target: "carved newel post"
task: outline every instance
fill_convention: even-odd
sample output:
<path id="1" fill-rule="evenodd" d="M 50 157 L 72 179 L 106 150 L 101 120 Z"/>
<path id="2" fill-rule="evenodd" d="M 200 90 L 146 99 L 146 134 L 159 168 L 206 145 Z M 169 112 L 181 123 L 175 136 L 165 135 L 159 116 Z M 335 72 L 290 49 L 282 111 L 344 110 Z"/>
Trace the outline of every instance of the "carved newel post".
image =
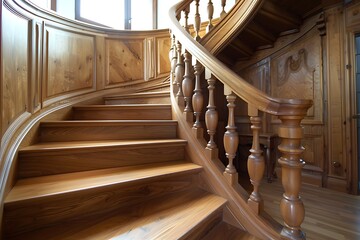
<path id="1" fill-rule="evenodd" d="M 239 138 L 236 125 L 235 124 L 235 119 L 234 114 L 236 95 L 232 93 L 232 91 L 226 86 L 224 86 L 224 91 L 228 104 L 227 103 L 228 111 L 228 124 L 226 127 L 226 131 L 224 135 L 224 146 L 227 159 L 228 157 L 229 162 L 225 170 L 224 175 L 227 179 L 232 185 L 238 182 L 238 174 L 236 169 L 234 165 L 233 166 L 233 161 L 236 156 L 236 154 L 239 142 Z"/>
<path id="2" fill-rule="evenodd" d="M 301 140 L 303 136 L 302 127 L 299 125 L 304 116 L 278 116 L 282 123 L 281 127 L 279 127 L 278 134 L 281 139 L 281 143 L 278 148 L 282 154 L 278 161 L 282 168 L 282 184 L 284 189 L 284 193 L 280 205 L 280 209 L 284 222 L 284 227 L 281 234 L 292 239 L 305 239 L 305 235 L 301 229 L 301 225 L 304 219 L 305 211 L 303 203 L 299 195 L 301 184 L 301 172 L 305 162 L 300 157 L 304 149 L 301 145 Z"/>
<path id="3" fill-rule="evenodd" d="M 253 133 L 253 138 L 252 147 L 250 150 L 250 154 L 248 158 L 248 162 L 247 165 L 251 183 L 253 186 L 253 191 L 250 196 L 248 200 L 248 204 L 252 210 L 258 214 L 263 210 L 263 201 L 259 192 L 260 183 L 263 177 L 265 168 L 265 164 L 264 160 L 260 146 L 259 138 L 259 134 L 261 127 L 261 119 L 258 115 L 258 110 L 254 107 L 248 104 L 248 114 L 250 117 L 251 125 L 251 129 Z"/>

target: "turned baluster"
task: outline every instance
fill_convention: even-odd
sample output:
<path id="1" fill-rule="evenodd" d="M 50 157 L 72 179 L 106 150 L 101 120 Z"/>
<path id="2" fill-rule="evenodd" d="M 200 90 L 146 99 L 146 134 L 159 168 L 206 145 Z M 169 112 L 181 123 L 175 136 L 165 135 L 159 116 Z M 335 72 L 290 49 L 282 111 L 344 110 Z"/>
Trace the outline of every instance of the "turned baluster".
<path id="1" fill-rule="evenodd" d="M 190 10 L 190 6 L 187 7 L 183 10 L 184 14 L 185 23 L 184 28 L 189 34 L 190 32 L 188 22 L 188 17 Z"/>
<path id="2" fill-rule="evenodd" d="M 207 26 L 207 32 L 209 32 L 213 27 L 212 21 L 213 17 L 214 8 L 213 5 L 212 0 L 209 0 L 207 8 L 208 14 L 208 20 L 209 22 Z"/>
<path id="3" fill-rule="evenodd" d="M 195 16 L 195 20 L 194 27 L 196 35 L 195 36 L 195 40 L 198 41 L 201 39 L 199 33 L 200 33 L 201 17 L 200 19 L 199 8 L 199 0 L 195 0 L 196 10 Z"/>
<path id="4" fill-rule="evenodd" d="M 210 138 L 209 142 L 207 144 L 207 148 L 209 149 L 213 149 L 217 148 L 217 146 L 214 140 L 214 135 L 215 135 L 218 122 L 218 112 L 217 114 L 214 98 L 214 92 L 216 80 L 214 76 L 211 73 L 211 72 L 206 69 L 205 72 L 205 78 L 207 79 L 209 94 L 209 99 L 206 113 L 205 114 L 205 121 L 207 129 L 207 133 L 209 134 Z"/>
<path id="5" fill-rule="evenodd" d="M 192 57 L 190 53 L 186 50 L 185 51 L 184 55 L 185 61 L 184 59 L 185 65 L 185 73 L 184 78 L 182 83 L 182 87 L 184 98 L 186 104 L 184 110 L 184 112 L 192 112 L 191 99 L 194 88 L 194 79 L 192 63 Z M 191 116 L 193 116 L 192 113 Z"/>
<path id="6" fill-rule="evenodd" d="M 226 0 L 222 0 L 221 3 L 222 8 L 222 12 L 220 14 L 220 19 L 223 19 L 226 15 L 225 8 L 226 4 Z"/>
<path id="7" fill-rule="evenodd" d="M 258 110 L 249 104 L 248 109 L 248 114 L 250 117 L 251 124 L 251 129 L 253 134 L 253 138 L 252 147 L 250 150 L 250 156 L 249 154 L 247 165 L 251 183 L 253 186 L 253 191 L 248 199 L 248 203 L 250 207 L 254 212 L 259 213 L 263 210 L 263 201 L 259 192 L 259 186 L 264 174 L 265 166 L 264 158 L 262 154 L 262 151 L 260 147 L 259 137 L 259 133 L 261 128 L 261 119 L 258 115 Z"/>
<path id="8" fill-rule="evenodd" d="M 177 55 L 176 46 L 175 37 L 172 33 L 171 36 L 171 42 L 172 42 L 169 54 L 170 62 L 171 65 L 170 70 L 170 82 L 175 85 L 177 85 L 175 75 L 175 69 L 177 61 Z"/>
<path id="9" fill-rule="evenodd" d="M 281 143 L 278 148 L 282 154 L 278 161 L 282 168 L 282 184 L 284 189 L 284 193 L 280 205 L 280 209 L 284 222 L 284 227 L 281 234 L 291 239 L 305 239 L 305 236 L 301 229 L 301 225 L 304 219 L 305 211 L 303 203 L 299 195 L 301 184 L 301 172 L 305 162 L 300 157 L 304 149 L 301 145 L 301 141 L 303 134 L 300 123 L 304 116 L 278 116 L 282 123 L 278 130 L 278 134 L 281 139 Z"/>
<path id="10" fill-rule="evenodd" d="M 177 62 L 175 70 L 175 80 L 178 87 L 178 91 L 176 96 L 179 98 L 179 97 L 183 97 L 182 86 L 182 82 L 184 74 L 184 66 L 183 57 L 181 52 L 182 50 L 182 46 L 180 42 L 178 41 L 176 46 L 177 56 Z"/>
<path id="11" fill-rule="evenodd" d="M 192 99 L 193 108 L 195 117 L 195 122 L 193 126 L 193 128 L 201 128 L 200 117 L 203 106 L 203 102 L 204 100 L 201 88 L 201 75 L 203 68 L 203 67 L 200 62 L 196 61 L 195 65 L 194 66 L 195 82 L 195 86 L 194 93 Z"/>
<path id="12" fill-rule="evenodd" d="M 227 103 L 228 111 L 228 124 L 226 127 L 226 133 L 225 131 L 223 142 L 224 140 L 224 146 L 226 153 L 226 157 L 228 158 L 229 162 L 225 170 L 224 175 L 232 185 L 238 182 L 238 174 L 233 164 L 233 161 L 236 155 L 237 149 L 239 143 L 239 139 L 237 131 L 236 132 L 237 128 L 235 124 L 234 110 L 235 106 L 236 95 L 233 94 L 231 90 L 229 90 L 225 85 L 224 91 L 228 104 Z"/>

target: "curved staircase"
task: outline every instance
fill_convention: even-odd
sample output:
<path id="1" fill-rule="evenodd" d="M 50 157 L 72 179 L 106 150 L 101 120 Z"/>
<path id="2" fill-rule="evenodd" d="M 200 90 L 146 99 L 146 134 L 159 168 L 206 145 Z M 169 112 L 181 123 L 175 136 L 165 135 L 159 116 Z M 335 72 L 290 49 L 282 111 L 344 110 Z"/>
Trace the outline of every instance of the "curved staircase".
<path id="1" fill-rule="evenodd" d="M 223 208 L 227 201 L 223 198 L 201 189 L 198 183 L 198 174 L 202 171 L 202 167 L 187 160 L 185 152 L 186 141 L 177 137 L 177 122 L 172 119 L 169 92 L 156 92 L 152 93 L 140 93 L 118 96 L 111 96 L 104 98 L 104 105 L 90 105 L 74 106 L 71 119 L 60 121 L 41 121 L 38 134 L 39 142 L 27 147 L 22 148 L 19 152 L 16 184 L 7 196 L 4 205 L 4 239 L 219 239 L 257 239 L 247 233 L 223 221 Z"/>

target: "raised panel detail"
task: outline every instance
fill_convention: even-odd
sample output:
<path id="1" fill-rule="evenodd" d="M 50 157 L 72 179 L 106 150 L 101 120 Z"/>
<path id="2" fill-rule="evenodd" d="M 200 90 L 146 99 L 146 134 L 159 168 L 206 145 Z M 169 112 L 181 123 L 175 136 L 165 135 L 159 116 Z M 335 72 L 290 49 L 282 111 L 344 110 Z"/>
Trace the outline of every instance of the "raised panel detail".
<path id="1" fill-rule="evenodd" d="M 135 80 L 139 80 L 144 79 L 144 40 L 142 39 L 137 40 L 137 39 L 132 40 L 128 39 L 106 39 L 106 81 L 105 85 L 109 87 L 110 86 L 133 82 Z"/>
<path id="2" fill-rule="evenodd" d="M 160 75 L 168 74 L 170 70 L 169 50 L 170 50 L 171 45 L 171 41 L 169 37 L 164 37 L 166 38 L 158 38 L 156 39 L 157 45 L 157 73 L 158 77 Z"/>
<path id="3" fill-rule="evenodd" d="M 29 32 L 30 25 L 29 20 L 20 17 L 12 13 L 5 7 L 2 12 L 3 16 L 2 33 L 2 82 L 1 90 L 2 89 L 1 98 L 2 108 L 2 135 L 12 122 L 23 113 L 27 111 L 28 103 L 29 65 L 28 61 L 29 47 Z"/>
<path id="4" fill-rule="evenodd" d="M 322 51 L 321 46 L 321 38 L 315 31 L 312 35 L 303 41 L 292 47 L 290 51 L 286 51 L 280 55 L 272 59 L 271 64 L 271 95 L 275 97 L 284 98 L 301 98 L 313 100 L 314 104 L 309 110 L 306 118 L 307 122 L 315 123 L 323 123 L 323 103 L 321 68 Z"/>
<path id="5" fill-rule="evenodd" d="M 95 46 L 94 36 L 85 35 L 51 27 L 46 27 L 46 38 L 47 42 L 46 47 L 46 57 L 45 55 L 47 71 L 45 74 L 45 94 L 46 98 L 50 98 L 59 95 L 82 90 L 91 90 L 94 86 L 95 76 L 94 72 Z"/>

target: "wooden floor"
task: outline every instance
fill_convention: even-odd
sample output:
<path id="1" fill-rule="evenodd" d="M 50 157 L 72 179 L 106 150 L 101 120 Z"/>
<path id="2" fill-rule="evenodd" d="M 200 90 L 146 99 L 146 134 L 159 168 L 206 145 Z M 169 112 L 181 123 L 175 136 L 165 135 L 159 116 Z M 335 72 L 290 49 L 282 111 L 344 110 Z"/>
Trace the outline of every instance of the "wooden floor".
<path id="1" fill-rule="evenodd" d="M 360 239 L 360 196 L 350 195 L 322 188 L 315 187 L 307 185 L 303 185 L 302 188 L 301 196 L 305 206 L 305 219 L 302 225 L 302 227 L 306 234 L 308 240 L 353 240 Z M 282 220 L 279 209 L 280 200 L 283 192 L 280 180 L 276 179 L 273 183 L 263 183 L 261 190 L 265 205 L 265 210 L 279 222 L 282 223 Z"/>

